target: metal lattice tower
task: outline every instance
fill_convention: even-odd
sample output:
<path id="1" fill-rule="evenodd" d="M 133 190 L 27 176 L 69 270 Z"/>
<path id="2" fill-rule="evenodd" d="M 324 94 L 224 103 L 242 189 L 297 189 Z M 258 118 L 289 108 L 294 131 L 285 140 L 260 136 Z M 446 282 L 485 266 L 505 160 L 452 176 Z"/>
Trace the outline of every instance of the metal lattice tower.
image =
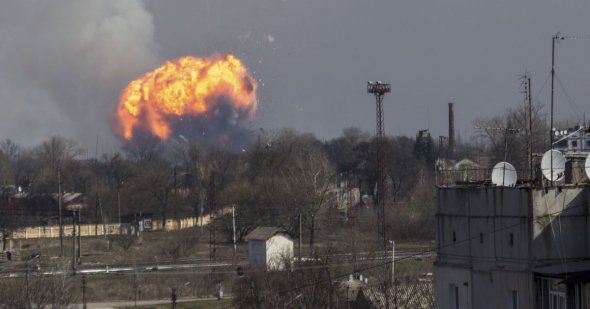
<path id="1" fill-rule="evenodd" d="M 374 95 L 376 99 L 376 134 L 378 138 L 378 150 L 377 157 L 379 174 L 378 191 L 378 202 L 380 206 L 380 219 L 381 235 L 383 238 L 384 244 L 386 247 L 387 243 L 385 217 L 385 202 L 386 196 L 385 191 L 385 177 L 386 179 L 384 145 L 385 141 L 383 103 L 383 98 L 385 94 L 391 92 L 391 85 L 387 83 L 383 83 L 380 81 L 369 81 L 367 84 L 367 92 Z"/>

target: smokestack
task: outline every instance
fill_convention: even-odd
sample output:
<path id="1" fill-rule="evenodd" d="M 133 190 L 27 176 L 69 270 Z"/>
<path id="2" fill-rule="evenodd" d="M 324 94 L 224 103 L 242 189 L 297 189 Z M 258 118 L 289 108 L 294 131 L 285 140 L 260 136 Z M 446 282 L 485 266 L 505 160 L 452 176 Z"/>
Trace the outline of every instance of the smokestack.
<path id="1" fill-rule="evenodd" d="M 454 116 L 453 103 L 448 103 L 449 119 L 449 129 L 448 136 L 449 136 L 448 143 L 448 158 L 452 158 L 454 154 L 455 142 L 455 131 Z"/>

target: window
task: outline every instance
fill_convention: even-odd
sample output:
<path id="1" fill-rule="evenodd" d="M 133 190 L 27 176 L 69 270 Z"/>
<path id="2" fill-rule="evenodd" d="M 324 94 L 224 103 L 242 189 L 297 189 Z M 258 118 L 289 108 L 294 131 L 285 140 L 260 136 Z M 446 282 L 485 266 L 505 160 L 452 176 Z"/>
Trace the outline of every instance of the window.
<path id="1" fill-rule="evenodd" d="M 578 143 L 579 142 L 575 141 L 570 142 L 572 143 L 572 148 L 578 147 Z"/>
<path id="2" fill-rule="evenodd" d="M 452 283 L 449 287 L 449 308 L 452 309 L 459 309 L 459 305 L 458 286 L 453 284 Z"/>
<path id="3" fill-rule="evenodd" d="M 510 246 L 513 246 L 514 244 L 514 234 L 512 233 L 510 233 L 509 238 L 509 242 Z"/>
<path id="4" fill-rule="evenodd" d="M 484 242 L 484 237 L 483 233 L 480 233 L 479 236 L 480 240 L 480 244 L 483 244 Z"/>
<path id="5" fill-rule="evenodd" d="M 454 230 L 452 233 L 453 242 L 456 242 L 456 233 Z"/>
<path id="6" fill-rule="evenodd" d="M 505 308 L 512 309 L 518 309 L 518 298 L 517 291 L 515 290 L 510 290 L 508 294 L 507 307 Z"/>

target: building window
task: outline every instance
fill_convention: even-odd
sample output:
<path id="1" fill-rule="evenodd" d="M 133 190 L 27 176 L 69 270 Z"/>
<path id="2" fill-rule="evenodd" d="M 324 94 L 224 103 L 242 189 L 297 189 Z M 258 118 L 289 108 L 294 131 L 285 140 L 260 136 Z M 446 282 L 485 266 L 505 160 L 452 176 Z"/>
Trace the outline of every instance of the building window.
<path id="1" fill-rule="evenodd" d="M 509 238 L 509 242 L 510 246 L 513 246 L 514 244 L 514 234 L 512 233 L 510 233 Z"/>
<path id="2" fill-rule="evenodd" d="M 456 242 L 456 233 L 454 230 L 452 233 L 453 242 Z"/>
<path id="3" fill-rule="evenodd" d="M 572 141 L 572 147 L 577 147 L 578 146 L 578 142 L 576 141 Z"/>
<path id="4" fill-rule="evenodd" d="M 484 242 L 484 237 L 483 233 L 481 233 L 479 234 L 480 244 L 483 244 Z"/>
<path id="5" fill-rule="evenodd" d="M 449 287 L 449 308 L 452 309 L 459 309 L 459 297 L 458 293 L 459 293 L 457 285 L 451 284 Z"/>
<path id="6" fill-rule="evenodd" d="M 508 295 L 507 306 L 508 309 L 518 309 L 518 298 L 517 291 L 515 290 L 510 290 Z"/>

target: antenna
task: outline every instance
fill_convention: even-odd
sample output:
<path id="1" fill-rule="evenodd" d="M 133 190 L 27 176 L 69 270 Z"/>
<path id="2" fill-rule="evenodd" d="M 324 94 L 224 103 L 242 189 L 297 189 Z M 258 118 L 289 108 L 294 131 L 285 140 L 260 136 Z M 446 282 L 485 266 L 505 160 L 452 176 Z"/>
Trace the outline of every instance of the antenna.
<path id="1" fill-rule="evenodd" d="M 585 172 L 588 178 L 590 179 L 590 154 L 589 154 L 586 159 L 585 162 Z"/>
<path id="2" fill-rule="evenodd" d="M 541 165 L 541 169 L 544 177 L 551 182 L 560 180 L 564 176 L 565 170 L 566 159 L 560 151 L 556 150 L 549 150 L 543 154 Z"/>
<path id="3" fill-rule="evenodd" d="M 492 179 L 492 183 L 497 186 L 512 187 L 516 185 L 517 179 L 517 174 L 515 168 L 510 163 L 506 162 L 498 162 L 494 167 L 492 171 L 491 177 Z"/>

